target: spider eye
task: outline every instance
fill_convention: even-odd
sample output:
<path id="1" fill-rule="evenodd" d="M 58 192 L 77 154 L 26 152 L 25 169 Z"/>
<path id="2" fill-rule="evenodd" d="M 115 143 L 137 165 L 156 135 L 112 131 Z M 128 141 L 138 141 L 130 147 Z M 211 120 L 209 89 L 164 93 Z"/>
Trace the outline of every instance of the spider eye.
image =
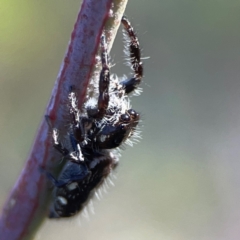
<path id="1" fill-rule="evenodd" d="M 132 119 L 134 119 L 134 120 L 139 118 L 139 113 L 138 113 L 134 110 L 132 109 L 130 109 L 126 112 L 128 112 Z"/>
<path id="2" fill-rule="evenodd" d="M 127 114 L 122 114 L 120 118 L 120 122 L 121 121 L 125 123 L 129 122 L 130 120 L 130 116 Z"/>
<path id="3" fill-rule="evenodd" d="M 127 129 L 127 125 L 125 124 L 120 124 L 118 127 L 119 130 L 122 131 L 126 130 Z"/>

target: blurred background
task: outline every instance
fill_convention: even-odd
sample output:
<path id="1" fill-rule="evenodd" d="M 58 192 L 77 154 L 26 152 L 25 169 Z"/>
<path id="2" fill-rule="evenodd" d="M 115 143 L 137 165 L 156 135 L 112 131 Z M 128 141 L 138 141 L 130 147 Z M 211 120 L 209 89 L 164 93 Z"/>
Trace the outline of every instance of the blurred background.
<path id="1" fill-rule="evenodd" d="M 130 0 L 126 12 L 136 29 L 143 49 L 143 56 L 151 58 L 144 61 L 145 77 L 141 86 L 144 90 L 141 96 L 132 98 L 132 107 L 142 113 L 142 141 L 132 148 L 128 147 L 122 153 L 121 163 L 116 172 L 115 187 L 111 187 L 100 201 L 94 200 L 95 214 L 89 214 L 89 219 L 82 215 L 75 218 L 61 221 L 46 220 L 34 239 L 63 240 L 85 239 L 140 240 L 150 239 L 155 240 L 240 240 L 240 232 L 240 72 L 240 1 L 204 0 L 200 1 L 184 0 Z M 36 132 L 42 117 L 67 46 L 80 5 L 80 0 L 62 1 L 29 1 L 2 0 L 0 4 L 0 180 L 0 207 L 3 205 L 8 193 L 18 176 L 29 152 Z M 130 73 L 129 67 L 124 66 L 122 36 L 121 30 L 110 54 L 116 64 L 111 71 L 121 75 Z"/>

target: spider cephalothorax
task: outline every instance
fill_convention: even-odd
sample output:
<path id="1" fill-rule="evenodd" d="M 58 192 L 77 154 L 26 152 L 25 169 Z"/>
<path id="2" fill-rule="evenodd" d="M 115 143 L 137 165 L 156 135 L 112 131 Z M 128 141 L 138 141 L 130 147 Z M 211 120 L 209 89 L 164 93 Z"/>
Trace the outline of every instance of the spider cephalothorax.
<path id="1" fill-rule="evenodd" d="M 52 135 L 54 148 L 59 151 L 68 162 L 57 180 L 49 173 L 46 173 L 55 185 L 54 198 L 51 210 L 49 216 L 53 218 L 66 217 L 74 215 L 81 210 L 86 203 L 92 193 L 105 179 L 116 166 L 118 162 L 117 156 L 113 153 L 114 149 L 119 147 L 123 143 L 127 141 L 136 131 L 136 127 L 139 122 L 139 113 L 129 107 L 129 99 L 128 94 L 133 92 L 138 86 L 142 78 L 143 70 L 138 39 L 130 23 L 125 16 L 121 20 L 128 38 L 127 45 L 130 61 L 134 74 L 132 78 L 119 81 L 116 77 L 110 75 L 109 64 L 109 59 L 104 34 L 101 38 L 101 60 L 102 66 L 98 83 L 98 93 L 96 99 L 89 97 L 80 111 L 77 106 L 77 96 L 75 90 L 75 86 L 70 86 L 69 91 L 69 112 L 71 119 L 68 131 L 68 146 L 65 146 L 60 139 L 58 129 L 52 127 Z M 49 115 L 46 120 L 51 124 Z"/>

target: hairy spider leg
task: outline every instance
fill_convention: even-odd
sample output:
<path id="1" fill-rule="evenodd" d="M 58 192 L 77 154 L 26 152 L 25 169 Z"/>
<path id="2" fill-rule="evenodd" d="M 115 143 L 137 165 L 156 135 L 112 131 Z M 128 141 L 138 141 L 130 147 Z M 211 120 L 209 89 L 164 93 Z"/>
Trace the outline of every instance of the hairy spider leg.
<path id="1" fill-rule="evenodd" d="M 128 36 L 130 40 L 128 44 L 130 55 L 130 60 L 132 68 L 134 72 L 134 76 L 132 78 L 125 80 L 121 82 L 122 85 L 125 89 L 125 93 L 130 93 L 136 89 L 140 83 L 143 76 L 143 65 L 141 59 L 141 52 L 139 42 L 134 30 L 126 16 L 123 16 L 121 21 Z"/>
<path id="2" fill-rule="evenodd" d="M 54 128 L 53 128 L 51 120 L 49 115 L 45 115 L 45 117 L 46 121 L 50 128 L 52 132 L 53 145 L 56 150 L 61 153 L 64 157 L 68 155 L 69 153 L 68 149 L 64 147 L 62 143 L 60 142 L 59 137 L 59 133 L 58 129 Z"/>
<path id="3" fill-rule="evenodd" d="M 76 127 L 80 127 L 80 114 L 77 104 L 78 104 L 77 97 L 75 92 L 75 88 L 74 86 L 70 86 L 69 91 L 68 97 L 69 101 L 69 109 L 70 115 L 72 118 L 73 122 Z"/>
<path id="4" fill-rule="evenodd" d="M 107 47 L 104 34 L 101 37 L 101 53 L 102 69 L 100 74 L 99 87 L 98 107 L 98 118 L 102 118 L 105 114 L 108 107 L 109 99 L 109 90 L 110 76 L 110 72 L 108 62 L 108 58 Z"/>
<path id="5" fill-rule="evenodd" d="M 73 131 L 73 134 L 77 141 L 83 144 L 86 144 L 87 136 L 87 131 L 91 128 L 92 124 L 92 120 L 88 118 L 85 116 L 81 115 L 80 111 L 78 108 L 78 104 L 77 97 L 74 86 L 70 86 L 69 97 L 68 96 L 70 104 L 69 106 L 70 110 L 70 116 L 72 117 L 73 123 L 71 126 Z"/>
<path id="6" fill-rule="evenodd" d="M 71 117 L 73 121 L 73 125 L 72 123 L 71 126 L 72 133 L 70 133 L 70 140 L 79 161 L 84 161 L 84 158 L 82 153 L 80 144 L 84 141 L 86 136 L 86 132 L 83 125 L 82 117 L 80 116 L 80 112 L 78 108 L 77 96 L 76 95 L 74 86 L 70 86 L 68 98 L 69 98 L 69 112 Z"/>
<path id="7" fill-rule="evenodd" d="M 109 99 L 109 93 L 110 75 L 110 71 L 108 61 L 107 45 L 106 44 L 105 37 L 103 34 L 101 37 L 101 56 L 102 68 L 100 73 L 99 84 L 99 94 L 97 108 L 95 112 L 92 112 L 88 111 L 88 115 L 96 119 L 100 119 L 103 118 L 106 113 L 107 107 L 108 109 Z"/>
<path id="8" fill-rule="evenodd" d="M 45 118 L 49 126 L 52 130 L 52 133 L 53 145 L 56 150 L 62 154 L 64 159 L 67 159 L 73 162 L 83 161 L 84 159 L 80 147 L 75 139 L 72 134 L 69 134 L 69 139 L 71 144 L 74 151 L 74 152 L 69 151 L 61 142 L 59 138 L 59 133 L 58 129 L 52 127 L 52 125 L 51 120 L 49 115 L 46 115 Z"/>

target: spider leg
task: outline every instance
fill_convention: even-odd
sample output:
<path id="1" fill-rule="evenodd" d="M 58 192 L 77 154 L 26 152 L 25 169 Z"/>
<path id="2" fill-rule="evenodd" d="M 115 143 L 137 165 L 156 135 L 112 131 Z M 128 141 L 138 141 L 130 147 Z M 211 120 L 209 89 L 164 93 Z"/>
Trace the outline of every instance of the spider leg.
<path id="1" fill-rule="evenodd" d="M 69 154 L 69 150 L 63 146 L 64 145 L 60 142 L 59 137 L 59 133 L 58 129 L 52 127 L 52 122 L 51 124 L 50 116 L 46 115 L 45 118 L 49 126 L 52 130 L 52 133 L 53 145 L 56 150 L 61 153 L 64 157 L 68 155 Z"/>
<path id="2" fill-rule="evenodd" d="M 61 142 L 59 138 L 59 130 L 55 128 L 52 127 L 52 124 L 49 116 L 47 115 L 46 114 L 45 118 L 48 124 L 52 130 L 53 147 L 59 152 L 63 155 L 64 159 L 67 159 L 73 162 L 83 161 L 84 159 L 80 146 L 76 141 L 72 134 L 69 134 L 69 136 L 70 142 L 74 151 L 72 152 L 69 151 Z"/>
<path id="3" fill-rule="evenodd" d="M 78 161 L 84 161 L 84 158 L 81 150 L 81 146 L 87 144 L 87 133 L 88 129 L 92 127 L 92 121 L 88 119 L 85 117 L 81 116 L 80 112 L 78 108 L 77 96 L 75 91 L 75 87 L 70 85 L 70 89 L 68 97 L 69 99 L 69 109 L 70 115 L 73 121 L 71 125 L 71 132 L 69 135 L 70 141 L 74 152 L 68 155 L 71 155 L 70 160 L 76 159 L 74 160 Z"/>
<path id="4" fill-rule="evenodd" d="M 108 62 L 108 56 L 106 43 L 104 34 L 101 37 L 101 55 L 102 69 L 100 73 L 99 84 L 99 94 L 97 106 L 97 110 L 96 108 L 95 111 L 91 111 L 92 109 L 88 111 L 88 115 L 94 118 L 101 119 L 105 114 L 108 107 L 109 101 L 109 90 L 110 76 L 110 72 Z"/>
<path id="5" fill-rule="evenodd" d="M 75 126 L 79 126 L 80 124 L 80 114 L 77 104 L 78 104 L 77 99 L 76 93 L 75 92 L 75 88 L 74 86 L 70 86 L 68 98 L 69 98 L 69 103 L 70 101 L 69 107 L 70 115 L 72 118 L 73 122 Z"/>
<path id="6" fill-rule="evenodd" d="M 76 95 L 74 86 L 70 86 L 70 89 L 68 97 L 69 99 L 69 111 L 73 122 L 72 127 L 73 134 L 76 139 L 78 142 L 82 142 L 85 140 L 86 136 L 86 130 L 84 129 L 84 125 L 86 125 L 84 120 L 83 117 L 80 116 L 80 112 L 78 108 L 77 96 Z"/>
<path id="7" fill-rule="evenodd" d="M 100 74 L 99 87 L 98 107 L 98 118 L 102 118 L 105 114 L 108 106 L 109 100 L 109 91 L 110 74 L 108 62 L 108 56 L 106 43 L 104 34 L 101 37 L 101 46 L 102 54 L 101 52 L 102 69 Z"/>
<path id="8" fill-rule="evenodd" d="M 134 72 L 134 76 L 132 78 L 125 80 L 121 82 L 122 86 L 124 87 L 127 94 L 130 93 L 135 90 L 140 83 L 143 76 L 143 65 L 141 59 L 141 54 L 139 42 L 137 37 L 130 22 L 129 21 L 125 16 L 123 16 L 121 21 L 126 32 L 130 40 L 129 44 L 130 60 L 132 68 Z"/>
<path id="9" fill-rule="evenodd" d="M 71 160 L 69 161 L 75 162 L 84 161 L 84 156 L 83 156 L 80 144 L 76 141 L 75 137 L 71 134 L 69 134 L 69 136 L 72 148 L 73 148 L 73 152 L 69 153 L 65 158 Z"/>

